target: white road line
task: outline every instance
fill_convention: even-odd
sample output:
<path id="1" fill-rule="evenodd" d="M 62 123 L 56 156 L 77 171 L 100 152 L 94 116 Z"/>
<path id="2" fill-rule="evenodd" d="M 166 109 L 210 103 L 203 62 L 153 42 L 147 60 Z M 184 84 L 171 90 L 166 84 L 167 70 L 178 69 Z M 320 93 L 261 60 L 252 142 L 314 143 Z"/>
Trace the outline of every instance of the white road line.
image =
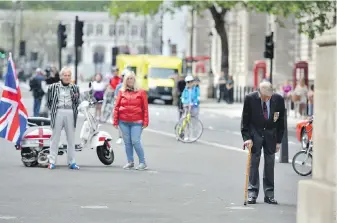
<path id="1" fill-rule="evenodd" d="M 108 206 L 81 206 L 82 209 L 108 209 Z"/>
<path id="2" fill-rule="evenodd" d="M 213 142 L 211 142 L 203 140 L 199 140 L 196 142 L 198 142 L 205 145 L 221 148 L 238 152 L 243 153 L 247 153 L 248 151 L 241 148 L 235 147 L 230 146 L 217 143 Z M 145 131 L 146 131 L 162 135 L 173 138 L 176 138 L 175 134 L 170 133 L 158 130 L 157 130 L 146 128 Z M 275 158 L 276 161 L 280 161 L 280 158 L 278 153 L 277 155 L 276 153 Z M 289 159 L 288 162 L 291 163 L 292 161 L 292 159 Z M 263 154 L 260 156 L 263 157 Z"/>
<path id="3" fill-rule="evenodd" d="M 0 214 L 0 220 L 10 220 L 15 219 L 18 217 L 10 216 L 1 216 Z"/>
<path id="4" fill-rule="evenodd" d="M 237 210 L 253 210 L 254 208 L 253 207 L 243 206 L 235 206 L 231 207 L 226 207 L 226 209 Z"/>
<path id="5" fill-rule="evenodd" d="M 247 153 L 247 150 L 243 150 L 242 148 L 234 147 L 217 143 L 203 140 L 198 140 L 199 143 L 210 146 L 221 148 L 225 149 L 239 152 L 243 153 Z M 162 135 L 173 138 L 176 138 L 175 134 L 170 133 L 158 130 L 147 128 L 144 130 L 146 131 Z M 232 132 L 228 130 L 228 132 L 237 135 L 241 135 L 241 133 L 239 132 Z M 278 154 L 277 153 L 275 157 L 276 161 L 279 161 L 280 159 Z M 289 159 L 289 163 L 291 163 L 293 159 Z M 112 122 L 111 120 L 107 122 L 111 124 L 112 124 Z M 80 114 L 78 115 L 83 116 L 83 114 Z M 260 156 L 263 157 L 263 154 Z M 293 142 L 289 143 L 292 144 Z"/>
<path id="6" fill-rule="evenodd" d="M 220 144 L 218 143 L 211 142 L 203 140 L 198 140 L 198 142 L 205 145 L 217 147 L 235 151 L 242 152 L 246 153 L 248 151 L 246 151 L 241 148 L 234 147 Z M 145 130 L 149 132 L 160 134 L 166 136 L 173 138 L 176 138 L 175 134 L 170 133 L 158 130 L 157 130 L 146 128 Z"/>

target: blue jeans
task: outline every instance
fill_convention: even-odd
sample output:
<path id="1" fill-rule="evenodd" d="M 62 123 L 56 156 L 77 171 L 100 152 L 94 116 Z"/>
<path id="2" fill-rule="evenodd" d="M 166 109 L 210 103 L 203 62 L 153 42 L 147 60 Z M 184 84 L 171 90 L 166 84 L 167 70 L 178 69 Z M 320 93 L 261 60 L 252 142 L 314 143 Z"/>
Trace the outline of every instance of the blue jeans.
<path id="1" fill-rule="evenodd" d="M 42 99 L 40 99 L 34 98 L 34 102 L 33 109 L 34 117 L 39 117 L 40 110 Z"/>
<path id="2" fill-rule="evenodd" d="M 313 116 L 313 111 L 314 113 L 313 108 L 314 110 L 313 104 L 308 104 L 308 114 L 309 116 Z"/>
<path id="3" fill-rule="evenodd" d="M 142 132 L 142 124 L 136 123 L 119 121 L 119 127 L 122 133 L 123 140 L 125 145 L 125 149 L 127 157 L 127 159 L 129 163 L 134 162 L 133 152 L 133 148 L 135 150 L 139 159 L 139 163 L 141 163 L 145 164 L 144 151 L 140 141 Z"/>

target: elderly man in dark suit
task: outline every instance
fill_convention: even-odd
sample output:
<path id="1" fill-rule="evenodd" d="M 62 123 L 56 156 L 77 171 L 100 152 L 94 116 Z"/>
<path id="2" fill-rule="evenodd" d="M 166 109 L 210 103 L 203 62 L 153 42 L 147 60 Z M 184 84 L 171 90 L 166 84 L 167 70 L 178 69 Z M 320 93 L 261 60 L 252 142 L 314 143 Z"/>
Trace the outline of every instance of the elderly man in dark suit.
<path id="1" fill-rule="evenodd" d="M 279 151 L 284 131 L 284 119 L 285 105 L 283 97 L 273 93 L 272 83 L 265 81 L 260 83 L 259 90 L 249 94 L 245 97 L 241 123 L 241 133 L 246 146 L 251 146 L 252 150 L 248 190 L 248 204 L 255 204 L 259 193 L 259 166 L 262 148 L 263 148 L 264 160 L 263 187 L 265 196 L 264 199 L 264 203 L 274 204 L 278 204 L 274 197 L 274 175 L 275 153 Z"/>

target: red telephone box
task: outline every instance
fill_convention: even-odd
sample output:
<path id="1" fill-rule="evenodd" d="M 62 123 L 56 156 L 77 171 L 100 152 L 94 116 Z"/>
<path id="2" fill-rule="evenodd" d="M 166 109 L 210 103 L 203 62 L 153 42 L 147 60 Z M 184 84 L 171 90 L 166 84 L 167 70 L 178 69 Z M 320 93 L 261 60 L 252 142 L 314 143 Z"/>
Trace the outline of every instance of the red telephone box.
<path id="1" fill-rule="evenodd" d="M 305 79 L 305 83 L 308 87 L 309 82 L 308 75 L 308 63 L 305 61 L 300 61 L 296 63 L 295 63 L 293 71 L 293 87 L 295 90 L 298 81 L 303 78 Z"/>
<path id="2" fill-rule="evenodd" d="M 254 89 L 257 89 L 260 81 L 266 78 L 266 72 L 267 66 L 265 61 L 256 61 L 254 65 Z"/>

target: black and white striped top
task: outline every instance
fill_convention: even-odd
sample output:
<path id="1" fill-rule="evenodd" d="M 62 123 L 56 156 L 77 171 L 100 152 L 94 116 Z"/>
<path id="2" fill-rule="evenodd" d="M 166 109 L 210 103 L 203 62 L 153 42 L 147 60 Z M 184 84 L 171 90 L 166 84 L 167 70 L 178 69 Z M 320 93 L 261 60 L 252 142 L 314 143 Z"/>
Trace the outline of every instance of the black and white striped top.
<path id="1" fill-rule="evenodd" d="M 51 128 L 54 128 L 55 124 L 55 122 L 58 106 L 59 99 L 60 93 L 60 89 L 62 86 L 61 81 L 57 83 L 52 84 L 48 87 L 47 98 L 47 104 L 49 111 L 50 109 L 51 121 Z M 80 94 L 78 86 L 73 84 L 70 84 L 71 91 L 72 107 L 74 115 L 74 127 L 76 127 L 76 123 L 78 114 L 78 108 L 80 101 Z"/>

